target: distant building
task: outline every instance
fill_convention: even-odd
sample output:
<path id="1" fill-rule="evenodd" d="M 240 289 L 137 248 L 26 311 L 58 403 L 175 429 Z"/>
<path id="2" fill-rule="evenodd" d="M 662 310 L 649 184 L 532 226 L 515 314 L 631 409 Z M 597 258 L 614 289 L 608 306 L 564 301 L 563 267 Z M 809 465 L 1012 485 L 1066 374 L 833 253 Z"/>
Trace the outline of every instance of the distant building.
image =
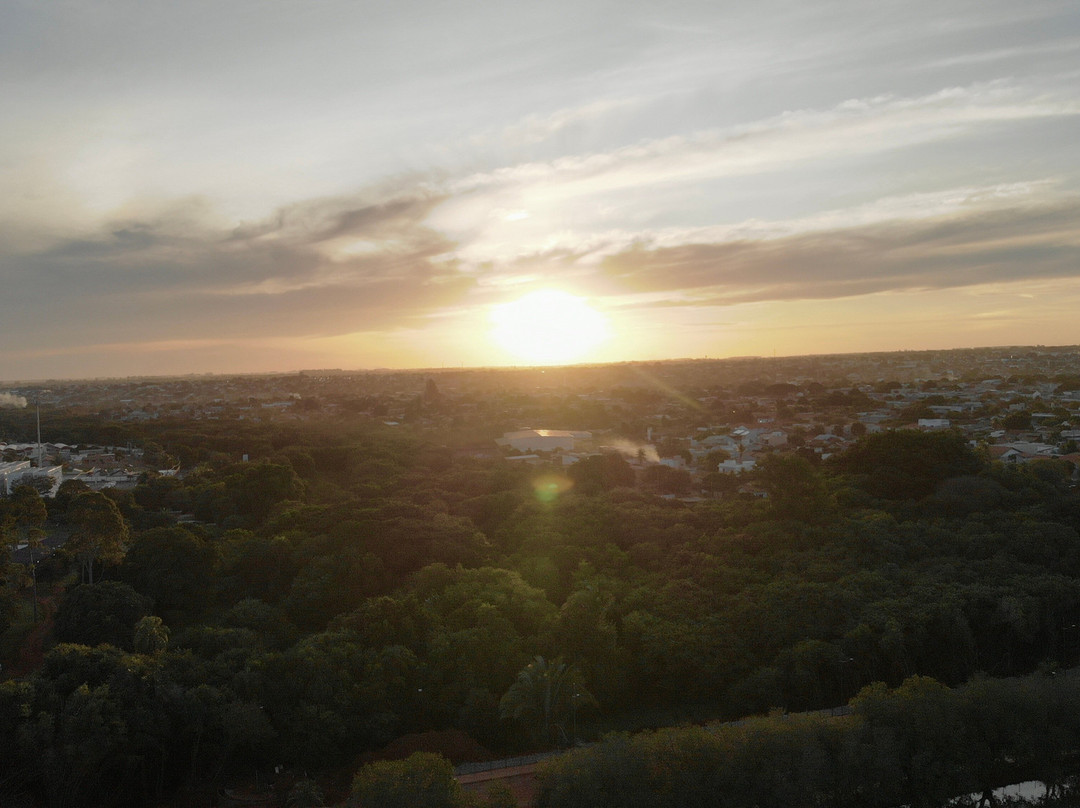
<path id="1" fill-rule="evenodd" d="M 776 430 L 765 434 L 760 437 L 760 441 L 763 445 L 771 447 L 779 447 L 788 444 L 788 436 L 786 432 L 780 430 Z"/>
<path id="2" fill-rule="evenodd" d="M 542 458 L 538 455 L 534 454 L 524 454 L 522 455 L 510 456 L 506 458 L 507 461 L 511 461 L 517 464 L 536 465 L 543 462 Z"/>
<path id="3" fill-rule="evenodd" d="M 18 486 L 31 483 L 35 478 L 49 481 L 49 488 L 43 491 L 43 486 L 38 490 L 45 496 L 54 496 L 63 479 L 62 466 L 38 468 L 34 466 L 27 460 L 7 462 L 0 462 L 0 494 L 8 497 Z"/>
<path id="4" fill-rule="evenodd" d="M 728 435 L 711 435 L 699 440 L 691 440 L 691 452 L 699 452 L 704 453 L 710 450 L 721 449 L 730 453 L 737 453 L 742 450 L 739 442 Z"/>
<path id="5" fill-rule="evenodd" d="M 88 471 L 80 472 L 68 476 L 68 479 L 76 479 L 84 483 L 93 490 L 99 490 L 113 488 L 130 490 L 136 486 L 141 476 L 138 472 L 116 469 L 93 469 Z"/>
<path id="6" fill-rule="evenodd" d="M 18 484 L 17 480 L 27 472 L 31 467 L 30 461 L 26 460 L 0 463 L 0 493 L 6 496 L 10 494 Z"/>
<path id="7" fill-rule="evenodd" d="M 992 454 L 1003 449 L 1011 449 L 1021 454 L 1025 458 L 1048 457 L 1052 457 L 1058 454 L 1056 447 L 1049 444 L 1026 441 L 1018 441 L 1002 444 L 995 444 L 990 447 Z"/>
<path id="8" fill-rule="evenodd" d="M 521 452 L 551 452 L 556 450 L 570 452 L 574 451 L 575 441 L 579 439 L 591 439 L 593 435 L 589 432 L 537 429 L 528 429 L 505 433 L 503 437 L 495 440 L 497 445 Z"/>
<path id="9" fill-rule="evenodd" d="M 718 472 L 730 474 L 741 472 L 749 471 L 756 467 L 756 460 L 733 460 L 729 459 L 719 463 L 717 468 Z"/>

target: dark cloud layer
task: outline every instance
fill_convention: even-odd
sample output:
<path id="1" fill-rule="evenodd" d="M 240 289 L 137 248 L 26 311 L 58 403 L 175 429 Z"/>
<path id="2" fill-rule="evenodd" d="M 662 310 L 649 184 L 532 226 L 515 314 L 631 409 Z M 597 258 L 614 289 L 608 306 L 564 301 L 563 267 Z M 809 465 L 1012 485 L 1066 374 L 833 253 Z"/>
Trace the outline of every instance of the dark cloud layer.
<path id="1" fill-rule="evenodd" d="M 61 343 L 77 335 L 95 342 L 285 336 L 325 336 L 405 325 L 458 299 L 471 284 L 451 257 L 456 244 L 422 224 L 439 197 L 411 196 L 368 203 L 322 200 L 281 210 L 267 221 L 223 231 L 204 225 L 194 227 L 185 214 L 114 223 L 91 237 L 70 239 L 33 254 L 1 257 L 10 289 L 0 300 L 0 313 L 5 331 L 41 326 L 41 311 L 48 312 L 49 327 L 43 336 Z"/>
<path id="2" fill-rule="evenodd" d="M 1052 207 L 1030 207 L 915 222 L 880 224 L 804 234 L 774 239 L 691 244 L 657 248 L 638 245 L 604 259 L 603 270 L 607 278 L 620 288 L 635 292 L 683 292 L 690 305 L 725 305 L 773 300 L 832 299 L 896 290 L 943 289 L 998 282 L 1080 277 L 1080 202 L 1072 201 Z"/>

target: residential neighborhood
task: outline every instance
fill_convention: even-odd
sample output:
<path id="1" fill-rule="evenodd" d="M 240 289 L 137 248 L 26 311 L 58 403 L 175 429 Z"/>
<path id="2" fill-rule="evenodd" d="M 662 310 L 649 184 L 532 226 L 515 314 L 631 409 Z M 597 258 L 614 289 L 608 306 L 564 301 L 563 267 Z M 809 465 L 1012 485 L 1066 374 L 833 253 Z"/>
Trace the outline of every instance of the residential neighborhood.
<path id="1" fill-rule="evenodd" d="M 173 475 L 192 465 L 192 458 L 171 456 L 123 439 L 135 423 L 206 420 L 264 423 L 359 418 L 391 428 L 418 429 L 456 454 L 520 464 L 568 466 L 595 454 L 618 453 L 668 496 L 708 496 L 733 490 L 715 475 L 747 475 L 766 455 L 796 453 L 814 462 L 827 459 L 866 434 L 887 430 L 957 431 L 989 458 L 1012 464 L 1058 458 L 1077 466 L 1080 435 L 1080 349 L 1033 347 L 772 358 L 754 357 L 548 368 L 349 372 L 332 370 L 273 375 L 27 382 L 7 384 L 8 399 L 28 402 L 21 412 L 29 430 L 31 418 L 40 418 L 41 444 L 22 435 L 0 435 L 0 484 L 6 492 L 21 479 L 41 478 L 42 491 L 54 491 L 64 479 L 79 479 L 92 488 L 131 488 L 146 471 Z M 117 427 L 114 445 L 79 444 L 77 435 L 58 432 L 52 415 L 105 417 Z M 241 461 L 249 453 L 241 443 L 221 450 Z M 655 465 L 672 472 L 644 474 Z"/>

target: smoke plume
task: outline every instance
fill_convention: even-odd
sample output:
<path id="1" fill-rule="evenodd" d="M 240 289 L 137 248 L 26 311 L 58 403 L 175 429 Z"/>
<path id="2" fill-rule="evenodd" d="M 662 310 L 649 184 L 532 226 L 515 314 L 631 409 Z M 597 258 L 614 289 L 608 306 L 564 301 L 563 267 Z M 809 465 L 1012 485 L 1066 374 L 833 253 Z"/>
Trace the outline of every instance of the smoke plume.
<path id="1" fill-rule="evenodd" d="M 634 459 L 642 456 L 646 461 L 655 463 L 659 461 L 659 456 L 654 446 L 635 442 L 622 438 L 618 438 L 607 443 L 607 448 L 612 448 L 617 450 L 628 459 Z"/>

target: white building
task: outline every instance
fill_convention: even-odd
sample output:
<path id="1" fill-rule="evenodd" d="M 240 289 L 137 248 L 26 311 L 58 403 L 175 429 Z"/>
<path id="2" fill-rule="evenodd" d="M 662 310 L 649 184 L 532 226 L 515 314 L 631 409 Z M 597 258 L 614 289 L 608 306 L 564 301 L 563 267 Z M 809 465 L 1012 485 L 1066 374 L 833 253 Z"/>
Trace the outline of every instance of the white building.
<path id="1" fill-rule="evenodd" d="M 0 493 L 6 496 L 10 494 L 18 484 L 17 480 L 31 467 L 30 461 L 26 460 L 18 461 L 0 462 Z"/>
<path id="2" fill-rule="evenodd" d="M 503 437 L 496 440 L 497 445 L 506 448 L 510 448 L 520 452 L 550 452 L 558 450 L 569 452 L 574 451 L 575 441 L 581 439 L 591 439 L 592 434 L 588 432 L 538 429 L 528 429 L 505 433 Z"/>
<path id="3" fill-rule="evenodd" d="M 20 485 L 29 483 L 32 478 L 48 478 L 51 482 L 50 489 L 42 492 L 44 496 L 54 496 L 63 479 L 62 466 L 40 468 L 33 466 L 29 460 L 8 462 L 0 462 L 0 494 L 8 496 Z"/>

